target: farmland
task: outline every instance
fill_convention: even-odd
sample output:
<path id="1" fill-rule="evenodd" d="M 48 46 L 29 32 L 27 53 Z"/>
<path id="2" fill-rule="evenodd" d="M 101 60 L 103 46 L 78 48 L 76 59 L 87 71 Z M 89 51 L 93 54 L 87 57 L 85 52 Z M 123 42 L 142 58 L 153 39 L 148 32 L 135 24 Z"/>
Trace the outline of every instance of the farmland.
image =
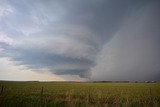
<path id="1" fill-rule="evenodd" d="M 0 84 L 0 107 L 8 106 L 33 107 L 86 107 L 119 107 L 153 107 L 159 107 L 160 105 L 160 84 L 158 83 L 106 83 L 78 82 L 9 82 L 1 81 Z"/>

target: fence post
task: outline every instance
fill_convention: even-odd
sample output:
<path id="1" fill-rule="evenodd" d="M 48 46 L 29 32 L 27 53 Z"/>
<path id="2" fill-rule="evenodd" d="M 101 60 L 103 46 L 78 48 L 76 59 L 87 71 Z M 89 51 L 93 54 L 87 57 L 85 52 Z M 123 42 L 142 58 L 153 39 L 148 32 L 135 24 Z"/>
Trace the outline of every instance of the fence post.
<path id="1" fill-rule="evenodd" d="M 43 97 L 43 90 L 44 92 L 43 86 L 42 86 L 40 94 L 40 107 L 43 107 L 44 106 Z"/>
<path id="2" fill-rule="evenodd" d="M 153 101 L 152 98 L 152 92 L 150 87 L 149 90 L 149 96 L 151 101 Z"/>
<path id="3" fill-rule="evenodd" d="M 90 86 L 88 89 L 87 99 L 87 103 L 91 102 L 90 101 Z"/>
<path id="4" fill-rule="evenodd" d="M 43 86 L 41 89 L 41 98 L 43 95 Z"/>
<path id="5" fill-rule="evenodd" d="M 4 89 L 4 86 L 2 86 L 1 89 L 1 93 L 0 94 L 2 94 Z"/>
<path id="6" fill-rule="evenodd" d="M 149 90 L 149 94 L 148 92 L 149 96 L 149 101 L 150 99 L 149 104 L 150 107 L 153 106 L 153 97 L 152 92 L 150 87 Z"/>

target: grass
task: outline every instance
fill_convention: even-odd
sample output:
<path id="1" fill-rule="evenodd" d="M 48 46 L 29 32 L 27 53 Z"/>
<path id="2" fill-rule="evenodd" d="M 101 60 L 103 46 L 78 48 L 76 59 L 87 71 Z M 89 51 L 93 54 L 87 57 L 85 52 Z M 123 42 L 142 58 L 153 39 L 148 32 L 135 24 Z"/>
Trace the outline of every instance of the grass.
<path id="1" fill-rule="evenodd" d="M 2 93 L 1 91 L 0 98 L 0 107 L 8 106 L 33 107 L 153 107 L 159 107 L 160 105 L 160 84 L 158 83 L 89 83 L 61 82 L 0 82 L 1 89 L 2 91 L 2 85 L 4 88 Z M 43 86 L 43 91 L 42 89 Z"/>

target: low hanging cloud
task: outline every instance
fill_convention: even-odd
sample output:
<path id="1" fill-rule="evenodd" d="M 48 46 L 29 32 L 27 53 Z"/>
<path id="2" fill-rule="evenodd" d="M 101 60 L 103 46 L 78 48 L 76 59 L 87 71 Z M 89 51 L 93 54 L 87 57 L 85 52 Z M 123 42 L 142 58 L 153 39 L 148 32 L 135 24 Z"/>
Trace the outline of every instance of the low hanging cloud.
<path id="1" fill-rule="evenodd" d="M 158 15 L 159 1 L 140 1 L 124 0 L 120 1 L 114 0 L 95 0 L 91 1 L 81 0 L 80 1 L 70 0 L 65 1 L 53 0 L 45 1 L 41 0 L 37 1 L 29 0 L 27 1 L 23 0 L 21 1 L 3 1 L 3 7 L 10 7 L 10 11 L 6 15 L 2 14 L 0 17 L 0 48 L 1 56 L 8 57 L 18 65 L 25 65 L 29 69 L 40 69 L 44 68 L 57 75 L 77 75 L 83 78 L 91 78 L 95 80 L 105 79 L 108 74 L 112 74 L 114 80 L 114 75 L 118 75 L 124 72 L 130 73 L 131 71 L 139 72 L 139 69 L 144 68 L 144 65 L 135 69 L 133 66 L 132 68 L 124 67 L 126 70 L 122 69 L 123 67 L 128 60 L 122 61 L 126 58 L 122 55 L 126 54 L 130 56 L 129 58 L 129 66 L 135 65 L 134 58 L 139 57 L 137 59 L 144 58 L 140 56 L 146 52 L 156 53 L 155 52 L 159 46 L 158 41 L 157 44 L 153 41 L 151 46 L 157 46 L 151 50 L 145 45 L 151 40 L 157 40 L 159 31 L 155 31 L 155 33 L 149 33 L 148 29 L 157 30 L 152 27 L 159 27 L 159 23 L 155 23 L 160 19 L 156 18 Z M 140 47 L 142 53 L 137 52 L 137 44 L 141 44 L 144 45 Z M 106 71 L 102 70 L 103 67 L 111 70 Z M 150 59 L 155 60 L 158 56 L 158 55 Z M 135 41 L 137 37 L 140 41 Z M 133 42 L 132 46 L 129 42 Z M 111 50 L 111 54 L 107 52 Z M 114 69 L 110 68 L 114 65 Z M 118 70 L 119 66 L 122 70 Z M 133 47 L 133 52 L 130 48 Z M 103 60 L 100 59 L 103 55 Z M 148 62 L 149 59 L 144 61 Z M 112 66 L 109 66 L 111 62 Z M 109 60 L 106 58 L 110 57 Z M 145 39 L 149 37 L 150 39 Z"/>

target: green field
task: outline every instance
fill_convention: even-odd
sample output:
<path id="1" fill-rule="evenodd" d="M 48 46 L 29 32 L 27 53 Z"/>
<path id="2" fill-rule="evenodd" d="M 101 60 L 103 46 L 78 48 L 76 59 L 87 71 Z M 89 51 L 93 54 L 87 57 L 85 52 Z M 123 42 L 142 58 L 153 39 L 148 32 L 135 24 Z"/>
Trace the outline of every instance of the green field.
<path id="1" fill-rule="evenodd" d="M 17 106 L 22 107 L 89 107 L 142 107 L 160 107 L 160 83 L 99 83 L 67 82 L 0 82 L 0 107 L 9 106 L 13 107 Z"/>

